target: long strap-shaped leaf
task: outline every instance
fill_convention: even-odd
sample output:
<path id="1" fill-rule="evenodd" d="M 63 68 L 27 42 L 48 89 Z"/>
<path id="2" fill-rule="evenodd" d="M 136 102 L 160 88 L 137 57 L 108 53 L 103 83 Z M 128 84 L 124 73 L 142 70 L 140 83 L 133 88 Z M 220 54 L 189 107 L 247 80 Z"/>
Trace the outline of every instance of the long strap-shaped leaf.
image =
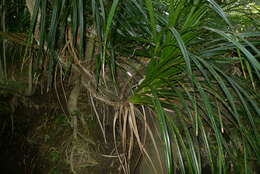
<path id="1" fill-rule="evenodd" d="M 154 97 L 153 100 L 156 112 L 157 112 L 160 123 L 161 130 L 163 137 L 165 147 L 167 162 L 167 172 L 168 174 L 172 174 L 173 172 L 172 158 L 172 154 L 171 143 L 169 133 L 167 124 L 164 111 L 161 105 L 158 97 L 155 91 L 155 90 L 152 89 L 153 97 Z"/>
<path id="2" fill-rule="evenodd" d="M 78 13 L 79 19 L 80 35 L 80 57 L 83 57 L 84 53 L 84 8 L 83 10 L 84 6 L 82 0 L 79 0 L 78 5 Z"/>
<path id="3" fill-rule="evenodd" d="M 109 34 L 109 33 L 111 30 L 111 26 L 113 21 L 113 17 L 115 16 L 116 9 L 118 5 L 119 1 L 120 0 L 114 0 L 110 10 L 109 13 L 106 23 L 105 29 L 104 42 L 103 50 L 104 54 L 103 55 L 105 59 L 105 51 L 107 46 L 107 42 Z M 104 59 L 103 60 L 104 62 Z"/>
<path id="4" fill-rule="evenodd" d="M 233 28 L 232 24 L 231 23 L 227 17 L 225 13 L 221 7 L 213 0 L 207 0 L 211 5 L 212 9 L 218 13 L 230 27 Z"/>
<path id="5" fill-rule="evenodd" d="M 232 36 L 231 34 L 228 34 L 224 32 L 217 29 L 209 28 L 210 27 L 205 27 L 205 29 L 212 31 L 222 36 L 228 40 L 228 41 L 232 43 L 242 51 L 246 56 L 248 60 L 251 64 L 251 65 L 255 70 L 258 77 L 260 80 L 260 74 L 259 72 L 260 68 L 260 64 L 252 54 L 238 41 L 233 37 Z"/>
<path id="6" fill-rule="evenodd" d="M 192 72 L 190 60 L 188 50 L 186 48 L 185 44 L 182 39 L 178 31 L 173 27 L 171 27 L 170 30 L 173 34 L 176 39 L 180 49 L 182 53 L 186 64 L 187 72 L 191 79 Z"/>
<path id="7" fill-rule="evenodd" d="M 156 25 L 157 26 L 155 15 L 155 12 L 154 12 L 152 0 L 145 0 L 146 4 L 146 7 L 148 10 L 149 15 L 150 19 L 150 24 L 152 29 L 153 37 L 154 41 L 158 40 L 157 39 Z"/>

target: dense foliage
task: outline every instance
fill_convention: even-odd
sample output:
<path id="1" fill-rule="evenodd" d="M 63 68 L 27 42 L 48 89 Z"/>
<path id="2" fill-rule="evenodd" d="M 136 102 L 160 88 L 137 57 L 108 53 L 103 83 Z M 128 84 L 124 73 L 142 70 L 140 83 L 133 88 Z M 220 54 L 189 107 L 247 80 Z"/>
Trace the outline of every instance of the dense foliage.
<path id="1" fill-rule="evenodd" d="M 148 135 L 152 137 L 153 133 L 146 124 L 146 109 L 151 111 L 160 128 L 164 148 L 165 158 L 163 162 L 167 169 L 167 173 L 201 173 L 203 168 L 209 167 L 212 173 L 253 173 L 260 159 L 259 122 L 260 124 L 259 91 L 260 66 L 259 61 L 260 53 L 259 49 L 260 43 L 260 7 L 252 2 L 233 0 L 222 1 L 206 0 L 106 0 L 77 0 L 73 1 L 65 0 L 48 1 L 44 0 L 35 0 L 35 6 L 31 12 L 31 27 L 17 27 L 25 25 L 30 17 L 30 13 L 26 10 L 25 2 L 13 4 L 19 12 L 15 15 L 9 11 L 13 7 L 7 6 L 7 18 L 18 18 L 16 22 L 25 21 L 17 26 L 13 24 L 11 19 L 2 24 L 6 26 L 11 33 L 4 32 L 0 33 L 3 38 L 18 42 L 17 37 L 11 37 L 17 32 L 28 32 L 29 38 L 22 43 L 26 46 L 25 62 L 29 62 L 29 94 L 33 89 L 33 73 L 40 73 L 46 89 L 54 87 L 58 66 L 65 81 L 68 74 L 72 73 L 77 74 L 75 86 L 81 83 L 94 98 L 115 108 L 114 126 L 120 122 L 129 129 L 131 138 L 125 138 L 125 127 L 120 129 L 122 137 L 133 142 L 134 138 L 145 156 L 147 152 L 142 144 L 142 127 L 146 127 Z M 124 166 L 131 162 L 128 158 L 131 154 L 131 143 L 126 143 L 123 139 L 125 157 L 120 157 Z M 3 67 L 9 60 L 6 55 L 1 59 L 2 75 L 7 67 Z M 3 79 L 0 85 L 5 86 L 7 81 Z M 130 169 L 125 167 L 123 172 L 128 173 Z"/>

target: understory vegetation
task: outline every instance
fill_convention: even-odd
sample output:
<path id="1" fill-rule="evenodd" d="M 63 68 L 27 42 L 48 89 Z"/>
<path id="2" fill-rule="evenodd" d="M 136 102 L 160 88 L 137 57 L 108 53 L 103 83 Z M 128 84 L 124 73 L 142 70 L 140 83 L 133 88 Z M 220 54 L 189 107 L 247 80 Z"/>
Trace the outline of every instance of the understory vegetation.
<path id="1" fill-rule="evenodd" d="M 38 149 L 26 153 L 38 153 L 37 160 L 24 160 L 25 173 L 48 173 L 52 174 L 73 173 L 130 173 L 193 174 L 208 173 L 217 174 L 242 173 L 255 174 L 260 172 L 260 107 L 259 89 L 260 69 L 260 8 L 259 1 L 241 0 L 74 0 L 1 0 L 1 22 L 0 39 L 1 43 L 0 76 L 0 98 L 1 130 L 0 134 L 1 140 L 9 142 L 9 134 L 19 138 L 19 142 L 26 142 L 31 149 Z M 25 129 L 23 125 L 30 125 Z"/>

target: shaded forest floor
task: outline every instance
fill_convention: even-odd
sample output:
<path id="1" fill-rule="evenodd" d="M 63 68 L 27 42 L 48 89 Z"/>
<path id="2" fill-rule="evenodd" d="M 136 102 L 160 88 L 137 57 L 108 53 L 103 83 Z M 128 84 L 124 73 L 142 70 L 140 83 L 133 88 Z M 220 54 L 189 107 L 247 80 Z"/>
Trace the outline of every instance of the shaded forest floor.
<path id="1" fill-rule="evenodd" d="M 31 97 L 20 96 L 13 93 L 2 92 L 0 99 L 0 152 L 1 156 L 0 161 L 0 173 L 11 174 L 67 174 L 75 172 L 80 173 L 93 173 L 97 174 L 106 173 L 119 173 L 120 169 L 118 160 L 115 154 L 112 133 L 112 127 L 107 126 L 107 135 L 108 141 L 105 145 L 96 117 L 92 116 L 88 116 L 85 125 L 79 123 L 79 135 L 76 139 L 73 135 L 73 130 L 70 125 L 69 117 L 62 111 L 55 93 L 50 92 L 46 95 L 35 94 Z"/>

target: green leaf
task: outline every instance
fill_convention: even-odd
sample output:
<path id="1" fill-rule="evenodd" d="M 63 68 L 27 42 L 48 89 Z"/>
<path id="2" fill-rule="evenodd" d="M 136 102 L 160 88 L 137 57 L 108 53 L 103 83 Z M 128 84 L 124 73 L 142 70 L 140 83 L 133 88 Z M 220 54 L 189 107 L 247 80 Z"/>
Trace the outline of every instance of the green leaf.
<path id="1" fill-rule="evenodd" d="M 105 54 L 106 56 L 105 52 L 107 47 L 107 44 L 109 33 L 111 30 L 113 19 L 113 18 L 115 15 L 116 9 L 118 5 L 119 1 L 120 0 L 113 0 L 113 2 L 110 10 L 108 16 L 106 23 L 104 37 L 103 53 L 102 64 L 103 63 L 104 65 L 105 61 Z"/>
<path id="2" fill-rule="evenodd" d="M 188 51 L 187 50 L 185 44 L 182 39 L 178 31 L 173 27 L 171 27 L 170 30 L 172 32 L 176 39 L 179 47 L 181 51 L 184 58 L 187 71 L 188 74 L 191 78 L 192 72 L 191 65 Z"/>
<path id="3" fill-rule="evenodd" d="M 217 33 L 225 38 L 230 42 L 232 43 L 243 52 L 246 56 L 248 60 L 251 64 L 252 67 L 254 68 L 257 75 L 260 80 L 260 76 L 259 72 L 260 68 L 260 64 L 252 54 L 239 42 L 230 34 L 228 34 L 224 32 L 217 29 L 209 28 L 210 27 L 205 27 L 205 29 L 212 31 L 216 33 Z"/>
<path id="4" fill-rule="evenodd" d="M 171 144 L 170 137 L 166 120 L 164 111 L 161 105 L 158 97 L 156 91 L 152 89 L 153 97 L 154 106 L 158 117 L 159 119 L 161 130 L 164 142 L 166 155 L 167 168 L 167 172 L 168 174 L 172 174 L 173 172 L 173 164 L 172 166 L 173 160 L 172 155 Z"/>
<path id="5" fill-rule="evenodd" d="M 151 27 L 152 33 L 153 34 L 152 37 L 155 43 L 156 43 L 158 39 L 157 36 L 157 23 L 156 21 L 154 9 L 152 0 L 145 0 L 146 7 L 148 11 L 150 21 L 149 22 Z"/>

